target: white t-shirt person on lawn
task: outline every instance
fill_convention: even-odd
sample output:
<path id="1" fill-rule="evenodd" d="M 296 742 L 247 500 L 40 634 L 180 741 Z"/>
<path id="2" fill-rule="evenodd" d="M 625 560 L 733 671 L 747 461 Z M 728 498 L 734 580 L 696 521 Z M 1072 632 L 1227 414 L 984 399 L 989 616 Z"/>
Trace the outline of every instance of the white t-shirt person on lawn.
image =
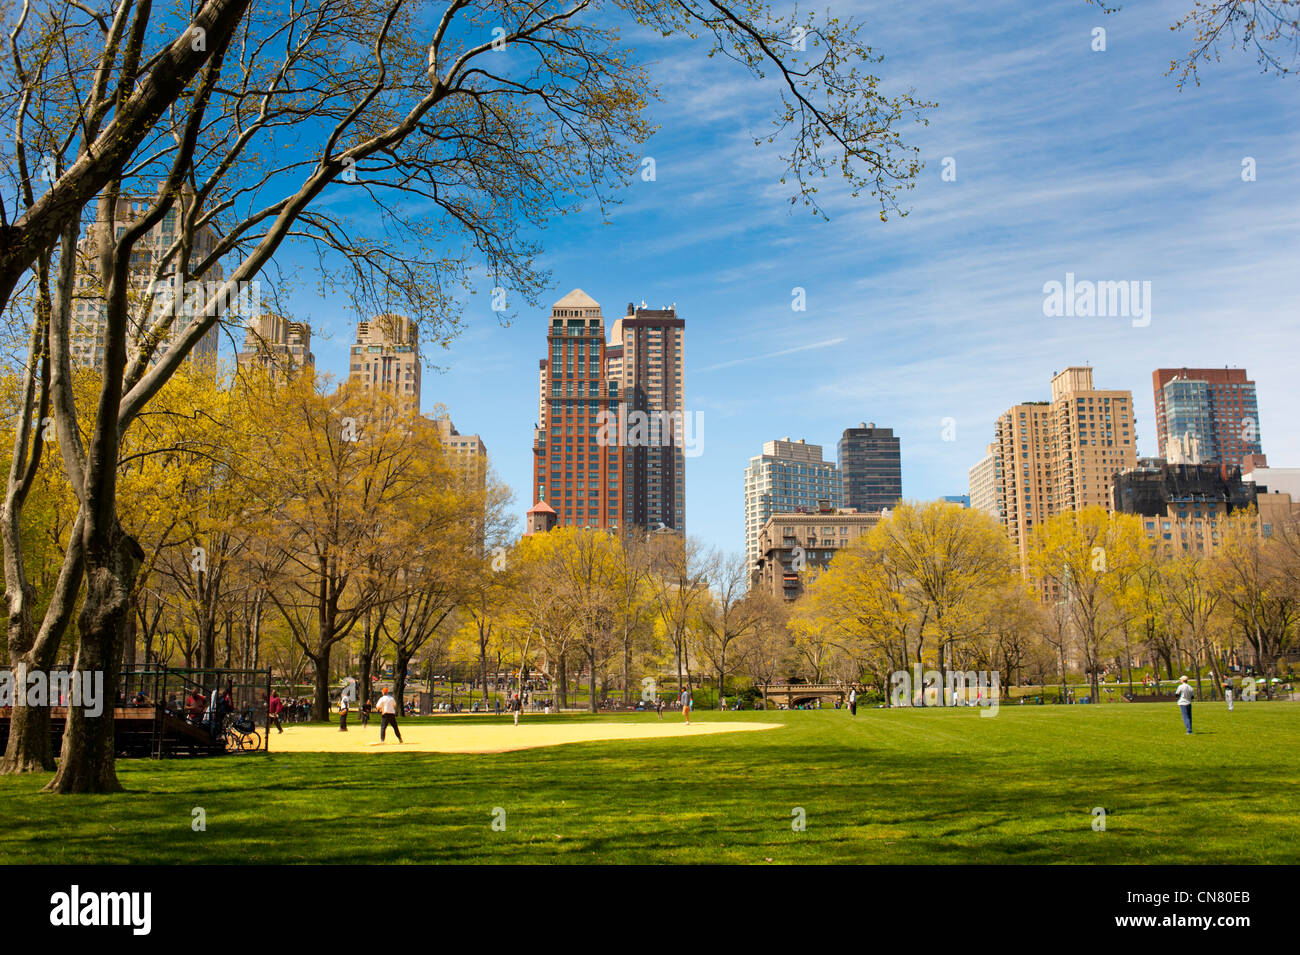
<path id="1" fill-rule="evenodd" d="M 376 710 L 381 714 L 381 734 L 380 743 L 384 742 L 387 728 L 391 726 L 399 742 L 403 742 L 397 722 L 397 705 L 394 697 L 390 694 L 389 689 L 385 687 L 381 696 L 376 705 Z"/>
<path id="2" fill-rule="evenodd" d="M 1181 679 L 1176 691 L 1177 700 L 1188 736 L 1192 734 L 1192 719 L 1191 708 L 1194 691 L 1185 674 Z"/>

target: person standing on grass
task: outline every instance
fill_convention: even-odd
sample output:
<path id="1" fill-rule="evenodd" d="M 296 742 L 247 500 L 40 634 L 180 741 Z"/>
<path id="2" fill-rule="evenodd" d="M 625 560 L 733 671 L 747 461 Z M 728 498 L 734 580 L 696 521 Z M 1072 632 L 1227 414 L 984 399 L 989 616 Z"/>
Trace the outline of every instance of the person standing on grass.
<path id="1" fill-rule="evenodd" d="M 659 720 L 663 720 L 662 714 L 664 703 L 662 696 L 656 694 L 655 709 Z"/>
<path id="2" fill-rule="evenodd" d="M 679 700 L 686 725 L 690 725 L 690 715 L 692 703 L 691 692 L 688 686 L 681 692 Z"/>
<path id="3" fill-rule="evenodd" d="M 399 742 L 403 742 L 397 722 L 397 707 L 395 699 L 389 694 L 389 689 L 385 687 L 382 695 L 375 705 L 381 716 L 381 743 L 384 742 L 387 728 L 391 726 Z"/>
<path id="4" fill-rule="evenodd" d="M 520 716 L 522 709 L 522 701 L 517 693 L 512 701 L 513 717 L 514 726 L 518 725 Z"/>
<path id="5" fill-rule="evenodd" d="M 1227 706 L 1228 711 L 1233 711 L 1233 687 L 1230 680 L 1225 679 L 1223 684 L 1224 696 Z"/>
<path id="6" fill-rule="evenodd" d="M 339 729 L 342 733 L 347 731 L 347 719 L 349 707 L 348 699 L 345 695 L 340 697 L 338 708 L 339 716 Z"/>
<path id="7" fill-rule="evenodd" d="M 848 697 L 849 709 L 851 716 L 856 716 L 857 702 L 856 687 L 850 689 L 849 695 Z"/>
<path id="8" fill-rule="evenodd" d="M 276 690 L 272 690 L 268 703 L 268 713 L 269 721 L 273 722 L 279 733 L 283 733 L 280 717 L 284 705 Z"/>
<path id="9" fill-rule="evenodd" d="M 1194 691 L 1185 675 L 1180 678 L 1176 693 L 1179 707 L 1188 736 L 1193 733 L 1191 708 Z"/>

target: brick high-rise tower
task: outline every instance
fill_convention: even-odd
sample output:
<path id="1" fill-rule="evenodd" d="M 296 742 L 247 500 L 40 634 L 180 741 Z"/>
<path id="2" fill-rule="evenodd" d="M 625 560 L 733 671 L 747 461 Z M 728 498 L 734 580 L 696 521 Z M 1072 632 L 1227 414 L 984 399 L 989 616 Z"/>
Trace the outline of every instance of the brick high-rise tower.
<path id="1" fill-rule="evenodd" d="M 1092 505 L 1112 509 L 1111 490 L 1115 474 L 1136 465 L 1136 440 L 1131 391 L 1095 389 L 1090 367 L 1069 367 L 1052 378 L 1052 401 L 1023 403 L 1012 407 L 997 422 L 996 456 L 1002 461 L 997 497 L 1002 519 L 1024 565 L 1033 527 L 1056 513 L 1081 510 Z"/>
<path id="2" fill-rule="evenodd" d="M 586 526 L 614 530 L 627 526 L 622 519 L 623 446 L 616 442 L 600 441 L 602 412 L 618 416 L 620 402 L 619 381 L 609 378 L 603 317 L 599 304 L 578 288 L 553 304 L 547 338 L 549 356 L 539 362 L 539 419 L 535 431 L 533 501 L 547 503 L 555 512 L 554 523 L 558 526 Z"/>
<path id="3" fill-rule="evenodd" d="M 1242 467 L 1250 455 L 1262 455 L 1255 381 L 1249 379 L 1245 369 L 1162 368 L 1153 371 L 1153 386 L 1158 442 L 1157 456 L 1169 459 L 1171 463 L 1181 462 L 1186 453 L 1183 449 L 1191 445 L 1199 450 L 1199 461 L 1219 463 L 1227 467 Z"/>

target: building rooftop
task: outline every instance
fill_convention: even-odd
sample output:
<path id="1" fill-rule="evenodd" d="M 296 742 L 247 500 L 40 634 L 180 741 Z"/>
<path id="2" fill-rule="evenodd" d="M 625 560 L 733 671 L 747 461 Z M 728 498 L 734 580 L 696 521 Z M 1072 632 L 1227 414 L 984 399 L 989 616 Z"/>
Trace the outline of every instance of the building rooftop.
<path id="1" fill-rule="evenodd" d="M 554 308 L 598 308 L 599 304 L 588 295 L 583 290 L 575 288 L 554 304 Z"/>

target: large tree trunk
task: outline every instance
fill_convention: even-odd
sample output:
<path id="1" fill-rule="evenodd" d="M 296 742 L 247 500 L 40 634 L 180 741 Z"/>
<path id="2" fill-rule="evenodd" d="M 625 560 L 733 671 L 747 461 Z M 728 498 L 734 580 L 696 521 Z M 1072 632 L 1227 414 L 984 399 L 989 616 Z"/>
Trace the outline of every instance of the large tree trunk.
<path id="1" fill-rule="evenodd" d="M 71 532 L 70 545 L 40 631 L 34 634 L 27 610 L 31 603 L 24 601 L 12 615 L 9 624 L 9 656 L 11 668 L 16 680 L 20 666 L 27 671 L 49 671 L 57 658 L 60 641 L 75 608 L 75 599 L 82 577 L 82 520 L 79 516 Z M 10 733 L 3 759 L 0 763 L 0 775 L 55 770 L 51 740 L 50 708 L 16 705 L 25 701 L 25 688 L 16 686 L 15 691 L 22 694 L 11 711 Z"/>
<path id="2" fill-rule="evenodd" d="M 314 666 L 314 687 L 312 719 L 318 721 L 329 721 L 329 667 L 330 649 L 327 645 L 321 648 L 319 654 L 306 654 Z"/>
<path id="3" fill-rule="evenodd" d="M 370 701 L 372 691 L 371 687 L 374 658 L 378 649 L 378 638 L 371 626 L 371 614 L 368 610 L 363 619 L 363 633 L 362 648 L 359 660 L 360 678 L 361 685 L 359 703 L 363 704 Z"/>
<path id="4" fill-rule="evenodd" d="M 631 657 L 630 640 L 630 634 L 628 628 L 624 627 L 622 663 L 622 694 L 624 703 L 627 703 L 629 698 Z"/>
<path id="5" fill-rule="evenodd" d="M 198 646 L 199 650 L 199 666 L 203 669 L 214 669 L 216 664 L 215 655 L 215 636 L 212 628 L 208 625 L 208 621 L 200 617 L 198 622 L 199 632 Z"/>
<path id="6" fill-rule="evenodd" d="M 724 643 L 720 653 L 719 665 L 718 666 L 717 700 L 715 700 L 715 709 L 719 708 L 723 699 L 725 698 L 725 662 L 726 652 Z"/>
<path id="7" fill-rule="evenodd" d="M 137 542 L 114 519 L 103 540 L 88 540 L 85 551 L 85 598 L 79 618 L 79 641 L 74 667 L 74 674 L 103 673 L 102 713 L 91 717 L 82 706 L 69 706 L 58 771 L 46 788 L 47 793 L 102 793 L 122 791 L 115 770 L 114 721 L 113 712 L 120 675 L 122 641 L 131 610 L 131 595 L 135 577 L 144 555 Z"/>
<path id="8" fill-rule="evenodd" d="M 404 650 L 399 647 L 395 655 L 394 668 L 394 680 L 393 695 L 398 707 L 399 715 L 402 711 L 404 706 L 404 695 L 408 674 L 409 664 L 413 654 L 409 651 Z"/>
<path id="9" fill-rule="evenodd" d="M 329 666 L 336 620 L 336 596 L 332 591 L 327 562 L 323 557 L 320 561 L 320 588 L 318 592 L 318 651 L 310 657 L 315 665 L 315 692 L 313 704 L 313 719 L 323 721 L 329 720 Z"/>
<path id="10" fill-rule="evenodd" d="M 15 683 L 15 704 L 11 712 L 8 742 L 3 759 L 0 763 L 0 775 L 54 771 L 55 764 L 52 752 L 50 711 L 48 707 L 19 705 L 20 697 L 25 703 L 25 688 Z M 42 664 L 32 660 L 30 654 L 10 654 L 10 661 L 16 682 L 20 665 L 29 670 L 48 671 L 52 658 Z"/>

